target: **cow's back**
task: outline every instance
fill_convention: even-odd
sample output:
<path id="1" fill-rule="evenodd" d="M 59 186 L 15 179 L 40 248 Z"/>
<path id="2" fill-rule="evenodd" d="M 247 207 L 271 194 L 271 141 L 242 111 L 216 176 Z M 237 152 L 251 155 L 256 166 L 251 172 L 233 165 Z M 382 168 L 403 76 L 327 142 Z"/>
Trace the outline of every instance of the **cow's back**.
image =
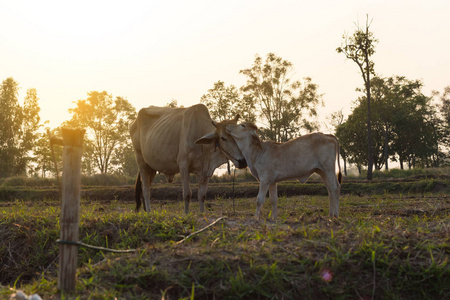
<path id="1" fill-rule="evenodd" d="M 200 160 L 203 146 L 195 145 L 195 140 L 212 130 L 212 125 L 208 110 L 204 105 L 201 104 L 186 108 L 172 108 L 151 106 L 140 110 L 136 121 L 131 125 L 130 130 L 134 148 L 140 152 L 146 164 L 156 171 L 167 174 L 174 174 L 179 172 L 179 166 L 180 160 Z"/>
<path id="2" fill-rule="evenodd" d="M 130 128 L 130 132 L 135 150 L 140 153 L 147 165 L 153 169 L 166 174 L 174 174 L 178 172 L 178 167 L 176 161 L 178 153 L 178 149 L 180 138 L 180 130 L 184 112 L 188 109 L 184 108 L 172 108 L 149 106 L 151 107 L 141 109 L 138 114 L 137 118 Z"/>
<path id="3" fill-rule="evenodd" d="M 284 143 L 276 143 L 269 141 L 264 143 L 265 154 L 264 155 L 267 164 L 275 169 L 279 167 L 283 169 L 283 166 L 291 166 L 295 160 L 298 168 L 308 170 L 319 166 L 323 164 L 327 161 L 334 162 L 335 158 L 335 144 L 336 140 L 333 136 L 320 133 L 310 133 L 296 138 Z M 301 158 L 299 160 L 295 158 Z"/>

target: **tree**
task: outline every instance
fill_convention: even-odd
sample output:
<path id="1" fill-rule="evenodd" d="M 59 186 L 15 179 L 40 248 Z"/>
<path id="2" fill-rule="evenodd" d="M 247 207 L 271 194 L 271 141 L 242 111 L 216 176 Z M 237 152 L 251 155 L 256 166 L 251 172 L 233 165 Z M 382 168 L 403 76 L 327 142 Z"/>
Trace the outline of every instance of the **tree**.
<path id="1" fill-rule="evenodd" d="M 445 128 L 445 137 L 444 137 L 447 144 L 448 145 L 445 146 L 450 147 L 450 86 L 448 86 L 444 88 L 444 92 L 441 94 L 438 93 L 441 102 L 439 106 L 439 109 L 442 116 L 443 124 Z"/>
<path id="2" fill-rule="evenodd" d="M 406 161 L 410 168 L 419 163 L 423 166 L 436 165 L 438 156 L 437 147 L 438 136 L 436 115 L 430 103 L 431 98 L 424 95 L 421 91 L 422 83 L 417 80 L 409 80 L 404 77 L 397 76 L 388 78 L 374 77 L 372 81 L 372 137 L 374 165 L 376 170 L 380 170 L 383 166 L 387 166 L 389 159 L 394 160 L 399 159 L 401 168 Z M 367 158 L 364 151 L 365 147 L 364 142 L 366 134 L 367 122 L 365 115 L 367 108 L 367 102 L 364 95 L 357 99 L 356 106 L 346 121 L 337 127 L 336 134 L 341 142 L 341 146 L 349 157 L 349 161 L 361 165 L 367 165 Z"/>
<path id="3" fill-rule="evenodd" d="M 255 106 L 252 97 L 241 97 L 239 90 L 234 85 L 226 86 L 223 81 L 219 81 L 214 83 L 214 87 L 201 97 L 200 102 L 207 106 L 212 118 L 218 121 L 222 121 L 228 119 L 233 119 L 238 113 L 243 120 L 250 122 L 256 122 L 256 116 L 254 110 Z"/>
<path id="4" fill-rule="evenodd" d="M 401 169 L 406 161 L 409 168 L 415 167 L 418 162 L 423 166 L 429 166 L 430 159 L 436 161 L 438 152 L 437 144 L 438 142 L 436 113 L 430 104 L 431 98 L 424 95 L 418 92 L 403 100 L 398 114 L 395 115 L 394 124 L 394 133 L 393 147 L 399 158 Z"/>
<path id="5" fill-rule="evenodd" d="M 51 136 L 61 136 L 61 130 L 59 127 L 52 130 L 48 127 L 42 132 L 38 133 L 37 138 L 35 143 L 34 154 L 34 159 L 35 165 L 34 171 L 37 176 L 47 177 L 47 172 L 51 172 L 51 173 L 55 178 L 57 174 L 54 166 L 55 160 L 59 171 L 61 172 L 62 168 L 62 163 L 63 147 L 57 146 L 53 146 L 53 152 L 55 157 L 53 157 L 50 146 L 49 137 L 47 131 L 49 131 Z"/>
<path id="6" fill-rule="evenodd" d="M 342 53 L 349 59 L 356 63 L 361 73 L 362 79 L 363 77 L 366 92 L 367 108 L 367 120 L 368 168 L 367 179 L 372 180 L 373 159 L 372 152 L 371 114 L 371 86 L 370 75 L 374 73 L 374 63 L 370 58 L 375 52 L 375 45 L 378 41 L 374 38 L 373 33 L 369 31 L 370 24 L 369 24 L 367 15 L 366 25 L 365 28 L 361 28 L 358 24 L 356 30 L 352 36 L 343 36 L 343 41 L 340 48 L 339 46 L 336 50 L 338 53 Z"/>
<path id="7" fill-rule="evenodd" d="M 21 108 L 18 99 L 18 83 L 12 78 L 6 78 L 0 87 L 0 139 L 0 177 L 6 177 L 23 174 L 25 173 L 25 166 L 20 158 L 21 158 L 21 150 L 20 146 L 22 135 L 22 123 L 23 117 Z"/>
<path id="8" fill-rule="evenodd" d="M 328 121 L 325 125 L 325 126 L 329 131 L 330 132 L 336 133 L 338 128 L 344 123 L 344 115 L 342 109 L 341 110 L 333 113 L 328 117 Z M 340 141 L 340 154 L 343 160 L 344 175 L 347 176 L 347 154 L 345 150 L 342 146 Z M 331 125 L 331 128 L 329 128 L 329 125 Z"/>
<path id="9" fill-rule="evenodd" d="M 385 123 L 383 120 L 383 115 L 381 111 L 383 109 L 383 105 L 375 105 L 375 102 L 382 103 L 382 101 L 375 101 L 375 99 L 382 99 L 382 95 L 378 89 L 376 89 L 374 84 L 375 80 L 372 80 L 372 94 L 371 122 L 372 152 L 373 166 L 376 170 L 380 170 L 385 163 L 384 155 L 385 155 L 384 149 L 385 143 L 384 135 L 385 131 Z M 360 124 L 362 124 L 362 128 L 358 129 L 365 141 L 364 148 L 361 149 L 366 157 L 363 165 L 368 166 L 367 145 L 367 101 L 365 96 L 360 96 L 357 101 L 359 105 L 355 109 L 357 112 Z"/>
<path id="10" fill-rule="evenodd" d="M 245 97 L 255 102 L 259 106 L 261 121 L 267 126 L 260 131 L 268 138 L 278 142 L 280 142 L 288 140 L 299 135 L 299 131 L 304 128 L 307 132 L 318 128 L 318 123 L 309 119 L 318 115 L 316 109 L 321 101 L 321 96 L 318 92 L 318 86 L 312 83 L 311 78 L 305 78 L 303 83 L 299 81 L 292 81 L 289 76 L 293 69 L 292 63 L 279 57 L 272 53 L 269 53 L 264 62 L 257 54 L 252 68 L 242 70 L 239 72 L 247 77 L 247 83 L 242 88 Z"/>
<path id="11" fill-rule="evenodd" d="M 178 108 L 178 107 L 182 108 L 184 107 L 183 105 L 179 106 L 178 105 L 177 101 L 176 99 L 172 99 L 171 102 L 167 103 L 165 106 L 165 107 L 174 108 Z"/>
<path id="12" fill-rule="evenodd" d="M 341 153 L 344 153 L 349 163 L 354 163 L 357 167 L 361 175 L 362 166 L 367 165 L 367 143 L 366 120 L 365 108 L 359 105 L 353 109 L 352 113 L 348 116 L 347 120 L 336 127 L 336 137 L 338 138 L 342 150 Z"/>
<path id="13" fill-rule="evenodd" d="M 128 136 L 128 126 L 136 116 L 135 108 L 124 98 L 118 96 L 114 101 L 112 96 L 105 91 L 101 92 L 93 91 L 88 93 L 88 98 L 84 100 L 77 100 L 76 107 L 68 110 L 72 114 L 72 118 L 68 123 L 69 126 L 79 127 L 86 129 L 84 152 L 84 170 L 88 173 L 92 173 L 95 169 L 102 174 L 108 173 L 114 165 L 120 165 L 120 160 L 115 158 L 121 156 L 121 152 L 126 146 L 130 142 Z"/>
<path id="14" fill-rule="evenodd" d="M 445 156 L 444 153 L 442 159 L 448 162 L 450 154 L 449 152 L 450 148 L 450 86 L 444 87 L 444 92 L 441 94 L 437 92 L 434 92 L 434 95 L 439 96 L 440 103 L 438 104 L 438 108 L 440 112 L 441 126 L 439 127 L 441 139 L 441 145 L 443 149 L 447 154 Z"/>
<path id="15" fill-rule="evenodd" d="M 127 143 L 120 153 L 118 154 L 121 155 L 115 158 L 119 160 L 120 166 L 118 169 L 119 173 L 124 175 L 133 177 L 137 175 L 138 170 L 138 166 L 136 162 L 135 156 L 134 149 L 131 143 Z"/>
<path id="16" fill-rule="evenodd" d="M 32 153 L 35 149 L 39 134 L 38 131 L 41 126 L 39 113 L 40 109 L 38 102 L 37 91 L 33 88 L 27 90 L 27 94 L 24 100 L 24 103 L 22 109 L 23 120 L 22 125 L 22 135 L 23 133 L 22 149 L 24 154 L 23 157 L 23 163 L 29 168 L 28 162 L 34 160 Z"/>

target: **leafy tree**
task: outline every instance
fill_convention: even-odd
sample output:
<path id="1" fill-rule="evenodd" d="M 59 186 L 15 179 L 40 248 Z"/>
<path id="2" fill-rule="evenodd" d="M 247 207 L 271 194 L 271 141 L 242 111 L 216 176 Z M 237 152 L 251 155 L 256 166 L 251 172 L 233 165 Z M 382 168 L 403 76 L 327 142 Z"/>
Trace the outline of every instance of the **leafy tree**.
<path id="1" fill-rule="evenodd" d="M 18 83 L 12 78 L 6 78 L 0 87 L 0 140 L 0 177 L 6 177 L 23 174 L 25 173 L 25 166 L 24 162 L 21 158 L 23 154 L 21 149 L 22 127 L 21 129 L 23 119 L 22 110 L 19 104 L 18 97 Z"/>
<path id="2" fill-rule="evenodd" d="M 38 133 L 37 138 L 35 143 L 34 156 L 34 161 L 36 165 L 34 169 L 35 175 L 43 177 L 47 177 L 47 173 L 50 172 L 53 176 L 57 176 L 56 170 L 54 166 L 55 161 L 56 161 L 58 169 L 61 173 L 62 169 L 62 163 L 63 147 L 57 146 L 53 147 L 54 159 L 50 147 L 49 136 L 47 132 L 48 130 L 51 136 L 61 136 L 60 127 L 51 130 L 47 127 L 44 132 Z"/>
<path id="3" fill-rule="evenodd" d="M 450 86 L 448 86 L 444 88 L 444 92 L 440 95 L 440 99 L 441 103 L 439 106 L 440 111 L 442 116 L 442 119 L 444 123 L 445 130 L 445 140 L 447 144 L 446 146 L 449 147 L 450 145 Z"/>
<path id="4" fill-rule="evenodd" d="M 408 162 L 410 168 L 416 165 L 417 160 L 420 160 L 424 165 L 428 165 L 431 159 L 437 162 L 437 145 L 438 137 L 436 128 L 437 124 L 436 113 L 431 104 L 431 98 L 424 95 L 421 90 L 424 84 L 418 80 L 409 80 L 404 77 L 395 76 L 385 79 L 384 82 L 387 91 L 386 96 L 389 104 L 386 109 L 389 113 L 392 132 L 392 149 L 399 160 L 402 170 L 404 162 Z M 385 112 L 385 116 L 389 114 Z"/>
<path id="5" fill-rule="evenodd" d="M 177 101 L 176 99 L 172 99 L 171 102 L 168 103 L 164 106 L 167 107 L 172 108 L 176 108 L 180 107 L 180 108 L 184 107 L 183 105 L 179 106 L 178 105 Z"/>
<path id="6" fill-rule="evenodd" d="M 128 126 L 136 116 L 136 110 L 125 98 L 117 97 L 114 101 L 112 96 L 105 91 L 101 92 L 93 91 L 88 93 L 88 98 L 84 100 L 77 100 L 76 107 L 68 110 L 72 114 L 72 118 L 67 125 L 86 129 L 84 152 L 84 162 L 83 167 L 85 172 L 89 174 L 96 170 L 102 174 L 107 173 L 115 166 L 120 166 L 120 160 L 121 152 L 130 142 L 128 136 Z"/>
<path id="7" fill-rule="evenodd" d="M 40 110 L 36 89 L 28 89 L 23 106 L 19 105 L 18 94 L 19 84 L 12 78 L 7 78 L 0 86 L 0 121 L 1 125 L 0 130 L 0 177 L 6 177 L 20 175 L 25 175 L 27 170 L 31 167 L 30 162 L 33 161 L 33 154 L 38 136 L 38 129 L 41 127 L 39 114 Z"/>
<path id="8" fill-rule="evenodd" d="M 234 85 L 226 86 L 222 80 L 215 83 L 213 88 L 208 90 L 208 93 L 203 95 L 200 101 L 207 106 L 211 116 L 214 120 L 222 121 L 226 119 L 233 119 L 239 113 L 242 119 L 251 122 L 256 122 L 256 116 L 254 110 L 255 107 L 253 98 L 249 97 L 241 97 L 239 90 Z"/>
<path id="9" fill-rule="evenodd" d="M 367 165 L 367 132 L 365 108 L 358 106 L 353 109 L 352 114 L 348 117 L 346 121 L 337 126 L 336 131 L 336 137 L 338 138 L 342 150 L 341 153 L 345 153 L 347 161 L 356 165 L 360 173 L 361 173 L 362 166 Z"/>
<path id="10" fill-rule="evenodd" d="M 32 156 L 32 152 L 35 151 L 36 142 L 39 134 L 38 131 L 41 126 L 39 112 L 40 114 L 40 108 L 38 102 L 37 91 L 33 88 L 27 90 L 27 94 L 24 100 L 24 103 L 22 109 L 23 122 L 22 123 L 22 133 L 23 135 L 22 146 L 24 154 L 23 159 L 27 167 L 29 167 L 28 162 L 35 160 Z"/>
<path id="11" fill-rule="evenodd" d="M 344 122 L 344 115 L 342 110 L 341 110 L 331 114 L 327 119 L 328 119 L 328 121 L 325 125 L 329 131 L 330 132 L 334 132 L 335 134 L 337 130 Z M 343 165 L 344 171 L 344 175 L 347 176 L 347 159 L 348 161 L 346 150 L 340 144 L 340 154 L 342 158 L 344 163 Z M 329 128 L 329 125 L 331 125 L 331 128 Z"/>
<path id="12" fill-rule="evenodd" d="M 371 82 L 372 114 L 371 118 L 372 122 L 372 129 L 374 166 L 376 170 L 380 170 L 384 166 L 387 171 L 389 167 L 389 157 L 395 153 L 391 150 L 393 125 L 394 110 L 397 94 L 392 83 L 392 80 L 388 81 L 380 77 L 374 77 Z M 367 102 L 366 98 L 362 97 L 362 102 Z"/>
<path id="13" fill-rule="evenodd" d="M 261 120 L 267 127 L 260 130 L 268 138 L 280 142 L 288 140 L 299 135 L 301 128 L 310 131 L 318 129 L 318 123 L 309 119 L 318 115 L 316 109 L 321 101 L 321 96 L 318 92 L 318 86 L 312 83 L 311 78 L 305 78 L 303 83 L 299 81 L 292 81 L 289 75 L 293 71 L 293 67 L 292 63 L 279 57 L 269 52 L 264 63 L 261 57 L 257 55 L 252 67 L 248 69 L 241 70 L 240 73 L 247 76 L 247 83 L 242 88 L 245 97 L 254 102 L 259 106 Z"/>
<path id="14" fill-rule="evenodd" d="M 338 53 L 342 53 L 349 59 L 356 63 L 361 73 L 363 79 L 366 92 L 367 108 L 367 130 L 368 152 L 367 150 L 368 158 L 368 168 L 367 179 L 372 180 L 373 158 L 371 123 L 371 74 L 374 74 L 374 63 L 370 58 L 375 52 L 375 45 L 378 41 L 374 38 L 373 33 L 369 31 L 370 25 L 367 18 L 365 28 L 361 28 L 358 24 L 356 30 L 352 36 L 343 36 L 343 41 L 340 48 L 339 46 L 336 50 Z"/>
<path id="15" fill-rule="evenodd" d="M 119 166 L 118 171 L 121 174 L 132 177 L 136 175 L 138 171 L 138 167 L 135 158 L 134 149 L 131 143 L 127 143 L 123 149 L 122 150 L 116 157 L 117 161 L 117 165 Z"/>
<path id="16" fill-rule="evenodd" d="M 442 160 L 448 163 L 450 156 L 449 152 L 450 148 L 450 86 L 444 87 L 444 92 L 441 94 L 437 92 L 434 92 L 435 96 L 439 96 L 440 103 L 438 104 L 438 108 L 440 112 L 441 120 L 439 128 L 440 132 L 441 140 L 440 138 L 442 148 L 443 148 Z"/>
<path id="17" fill-rule="evenodd" d="M 387 168 L 387 162 L 389 158 L 393 160 L 399 159 L 402 168 L 405 161 L 411 169 L 418 163 L 424 166 L 437 165 L 437 146 L 438 136 L 436 115 L 430 102 L 431 98 L 424 96 L 421 91 L 422 83 L 417 80 L 409 80 L 404 77 L 395 77 L 385 78 L 373 77 L 372 88 L 373 105 L 372 109 L 373 149 L 374 166 L 379 171 L 385 164 Z M 367 133 L 367 119 L 365 115 L 367 108 L 367 102 L 364 96 L 358 98 L 357 105 L 344 123 L 338 126 L 336 133 L 341 142 L 341 146 L 349 157 L 349 161 L 359 165 L 367 165 L 367 159 L 363 159 L 365 153 L 363 140 Z"/>
<path id="18" fill-rule="evenodd" d="M 407 162 L 409 168 L 416 167 L 417 162 L 424 166 L 429 166 L 429 157 L 436 161 L 438 135 L 437 137 L 435 114 L 432 107 L 429 105 L 430 99 L 422 94 L 419 94 L 405 102 L 402 107 L 402 113 L 397 116 L 395 122 L 396 127 L 395 130 L 396 134 L 394 138 L 393 148 L 395 149 L 399 157 L 401 167 L 403 170 L 403 163 Z"/>

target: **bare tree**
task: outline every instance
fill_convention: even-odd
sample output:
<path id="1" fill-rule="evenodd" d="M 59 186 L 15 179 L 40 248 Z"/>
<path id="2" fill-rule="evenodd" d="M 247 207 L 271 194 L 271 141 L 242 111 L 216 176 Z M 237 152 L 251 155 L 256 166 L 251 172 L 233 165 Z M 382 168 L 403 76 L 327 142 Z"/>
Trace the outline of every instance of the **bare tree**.
<path id="1" fill-rule="evenodd" d="M 350 36 L 344 35 L 342 45 L 335 50 L 339 53 L 343 53 L 346 57 L 346 58 L 351 60 L 357 64 L 363 78 L 366 92 L 367 104 L 367 129 L 368 151 L 368 168 L 367 179 L 372 181 L 373 159 L 372 139 L 371 126 L 371 81 L 370 74 L 374 75 L 374 63 L 370 58 L 375 52 L 375 45 L 378 41 L 369 30 L 371 24 L 367 15 L 365 28 L 361 28 L 358 23 L 355 32 Z"/>

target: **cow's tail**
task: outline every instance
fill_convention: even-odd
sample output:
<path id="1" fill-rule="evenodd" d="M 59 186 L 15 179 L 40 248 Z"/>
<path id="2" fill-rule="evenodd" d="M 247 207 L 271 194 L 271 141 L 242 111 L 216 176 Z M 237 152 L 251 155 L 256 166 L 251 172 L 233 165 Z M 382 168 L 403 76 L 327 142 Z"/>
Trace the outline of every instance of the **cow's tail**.
<path id="1" fill-rule="evenodd" d="M 141 178 L 140 173 L 141 172 L 138 172 L 135 184 L 135 192 L 136 210 L 135 208 L 136 214 L 139 210 L 141 205 L 142 184 Z"/>
<path id="2" fill-rule="evenodd" d="M 340 164 L 340 145 L 338 140 L 335 136 L 336 142 L 336 150 L 337 156 L 338 172 L 337 178 L 340 185 L 342 182 L 342 176 Z"/>

